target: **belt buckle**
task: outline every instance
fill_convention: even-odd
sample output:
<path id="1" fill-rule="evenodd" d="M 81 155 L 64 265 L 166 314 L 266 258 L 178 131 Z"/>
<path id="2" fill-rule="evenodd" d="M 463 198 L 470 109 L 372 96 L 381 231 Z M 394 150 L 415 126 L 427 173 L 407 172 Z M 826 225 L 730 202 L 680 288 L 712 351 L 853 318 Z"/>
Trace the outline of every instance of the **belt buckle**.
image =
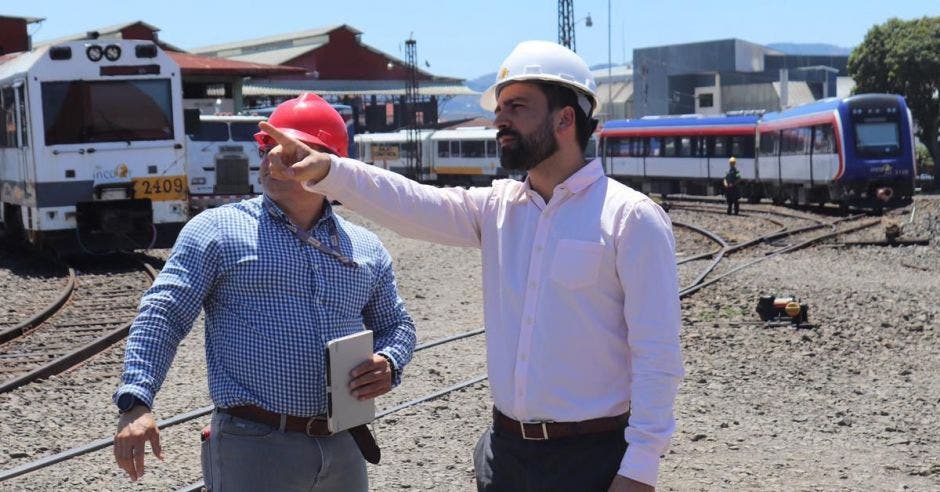
<path id="1" fill-rule="evenodd" d="M 309 437 L 323 437 L 317 434 L 313 434 L 311 427 L 315 421 L 323 420 L 317 416 L 314 416 L 309 418 L 306 424 L 305 429 L 305 434 Z"/>
<path id="2" fill-rule="evenodd" d="M 546 425 L 546 421 L 536 422 L 525 422 L 519 421 L 522 438 L 525 440 L 535 440 L 533 441 L 548 440 L 549 438 L 548 433 Z M 541 427 L 542 433 L 541 437 L 532 436 L 532 438 L 526 434 L 526 425 L 540 425 Z"/>

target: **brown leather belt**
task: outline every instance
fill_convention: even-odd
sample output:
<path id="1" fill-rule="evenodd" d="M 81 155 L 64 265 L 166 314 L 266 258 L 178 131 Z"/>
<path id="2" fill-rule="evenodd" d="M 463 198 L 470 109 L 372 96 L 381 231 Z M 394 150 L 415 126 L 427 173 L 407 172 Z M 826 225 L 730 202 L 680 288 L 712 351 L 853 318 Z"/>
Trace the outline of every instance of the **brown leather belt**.
<path id="1" fill-rule="evenodd" d="M 548 421 L 532 422 L 520 422 L 505 415 L 494 407 L 493 412 L 494 423 L 499 430 L 519 436 L 527 440 L 546 440 L 622 430 L 626 427 L 629 419 L 629 412 L 618 416 L 600 418 L 576 422 L 552 422 Z"/>
<path id="2" fill-rule="evenodd" d="M 322 415 L 310 417 L 301 417 L 286 415 L 285 426 L 281 425 L 282 414 L 271 412 L 257 406 L 239 406 L 228 408 L 219 408 L 218 411 L 236 417 L 267 425 L 284 431 L 304 433 L 309 436 L 314 437 L 328 436 L 332 434 L 328 428 L 326 416 Z"/>
<path id="3" fill-rule="evenodd" d="M 299 432 L 311 437 L 324 437 L 334 434 L 329 430 L 326 417 L 321 415 L 309 417 L 299 417 L 271 412 L 257 406 L 238 406 L 227 408 L 217 408 L 218 412 L 230 415 L 239 418 L 263 424 L 279 430 L 291 432 Z M 370 463 L 377 464 L 380 459 L 380 450 L 367 425 L 361 425 L 348 429 L 364 458 Z"/>

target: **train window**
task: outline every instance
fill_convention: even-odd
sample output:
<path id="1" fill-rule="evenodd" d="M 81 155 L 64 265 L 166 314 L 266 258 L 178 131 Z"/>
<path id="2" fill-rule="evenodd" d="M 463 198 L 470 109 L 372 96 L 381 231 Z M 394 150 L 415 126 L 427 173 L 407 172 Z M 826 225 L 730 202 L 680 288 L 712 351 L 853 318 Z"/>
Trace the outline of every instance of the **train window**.
<path id="1" fill-rule="evenodd" d="M 800 153 L 807 155 L 809 155 L 811 151 L 812 141 L 812 128 L 808 127 L 799 129 L 800 147 Z"/>
<path id="2" fill-rule="evenodd" d="M 12 87 L 5 87 L 0 92 L 0 96 L 2 107 L 0 107 L 0 114 L 4 126 L 0 136 L 3 147 L 14 147 L 17 145 L 16 140 L 16 124 L 15 101 Z"/>
<path id="3" fill-rule="evenodd" d="M 630 140 L 629 151 L 629 155 L 635 157 L 643 157 L 645 154 L 645 145 L 646 139 L 639 137 L 631 137 Z"/>
<path id="4" fill-rule="evenodd" d="M 664 157 L 673 157 L 677 155 L 676 142 L 676 137 L 664 137 L 663 154 Z"/>
<path id="5" fill-rule="evenodd" d="M 760 156 L 777 156 L 777 145 L 779 138 L 778 132 L 769 132 L 760 134 Z"/>
<path id="6" fill-rule="evenodd" d="M 626 138 L 609 138 L 606 143 L 606 152 L 609 157 L 618 157 L 628 155 L 629 149 L 630 139 Z"/>
<path id="7" fill-rule="evenodd" d="M 450 156 L 450 150 L 449 152 L 450 147 L 448 141 L 438 141 L 438 157 L 445 157 L 445 158 Z"/>
<path id="8" fill-rule="evenodd" d="M 497 142 L 493 140 L 486 140 L 486 157 L 497 157 L 498 155 L 497 146 Z"/>
<path id="9" fill-rule="evenodd" d="M 813 146 L 813 154 L 828 154 L 835 153 L 835 145 L 833 132 L 833 128 L 831 124 L 827 124 L 823 125 L 818 125 L 814 127 Z"/>
<path id="10" fill-rule="evenodd" d="M 738 157 L 750 158 L 754 158 L 754 148 L 755 144 L 753 136 L 734 136 L 731 140 L 731 155 Z"/>
<path id="11" fill-rule="evenodd" d="M 231 136 L 233 141 L 242 142 L 255 142 L 254 135 L 259 131 L 258 125 L 253 122 L 232 122 L 230 126 Z"/>
<path id="12" fill-rule="evenodd" d="M 400 144 L 400 153 L 401 157 L 406 159 L 411 157 L 415 155 L 415 146 L 413 142 L 405 142 Z"/>
<path id="13" fill-rule="evenodd" d="M 651 137 L 649 141 L 650 145 L 649 150 L 649 156 L 658 157 L 662 155 L 662 148 L 663 146 L 662 137 Z"/>
<path id="14" fill-rule="evenodd" d="M 229 141 L 229 131 L 227 123 L 221 122 L 210 122 L 202 121 L 197 132 L 190 137 L 194 141 L 225 142 Z"/>
<path id="15" fill-rule="evenodd" d="M 20 145 L 25 147 L 29 145 L 29 138 L 27 113 L 25 89 L 25 85 L 22 85 L 16 89 L 19 103 L 19 108 L 18 106 L 19 113 L 20 133 L 21 137 L 20 141 Z"/>
<path id="16" fill-rule="evenodd" d="M 729 157 L 728 137 L 722 136 L 715 136 L 714 140 L 711 157 Z"/>
<path id="17" fill-rule="evenodd" d="M 692 140 L 692 155 L 696 157 L 704 157 L 706 154 L 707 145 L 706 147 L 706 137 L 694 137 Z"/>
<path id="18" fill-rule="evenodd" d="M 484 141 L 463 141 L 461 147 L 461 157 L 472 158 L 479 158 L 484 157 L 485 151 L 485 145 Z"/>
<path id="19" fill-rule="evenodd" d="M 100 142 L 164 140 L 174 138 L 173 112 L 170 79 L 153 80 L 126 80 L 43 82 L 41 88 L 42 109 L 45 126 L 45 140 L 48 145 Z"/>
<path id="20" fill-rule="evenodd" d="M 682 157 L 689 157 L 693 155 L 692 146 L 692 141 L 691 137 L 677 137 L 678 145 L 678 155 Z"/>
<path id="21" fill-rule="evenodd" d="M 881 121 L 879 122 L 863 122 L 856 123 L 855 128 L 857 139 L 857 149 L 867 154 L 877 153 L 884 154 L 896 153 L 899 149 L 899 134 L 897 122 L 887 121 Z"/>
<path id="22" fill-rule="evenodd" d="M 793 155 L 797 154 L 800 147 L 799 135 L 798 134 L 797 129 L 784 129 L 781 133 L 781 155 Z"/>
<path id="23" fill-rule="evenodd" d="M 450 153 L 451 157 L 458 157 L 460 154 L 460 142 L 458 141 L 450 141 Z"/>

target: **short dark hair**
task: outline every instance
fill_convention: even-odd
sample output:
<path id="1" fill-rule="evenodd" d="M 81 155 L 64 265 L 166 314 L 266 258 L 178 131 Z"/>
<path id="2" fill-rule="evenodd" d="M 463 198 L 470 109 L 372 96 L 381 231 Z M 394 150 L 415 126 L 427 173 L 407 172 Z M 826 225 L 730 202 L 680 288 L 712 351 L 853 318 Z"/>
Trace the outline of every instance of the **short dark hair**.
<path id="1" fill-rule="evenodd" d="M 587 144 L 590 138 L 597 126 L 598 120 L 590 118 L 585 114 L 579 103 L 575 90 L 561 85 L 544 82 L 536 82 L 536 84 L 547 98 L 549 111 L 563 108 L 567 106 L 571 106 L 575 113 L 576 134 L 578 142 L 582 152 L 586 149 Z"/>

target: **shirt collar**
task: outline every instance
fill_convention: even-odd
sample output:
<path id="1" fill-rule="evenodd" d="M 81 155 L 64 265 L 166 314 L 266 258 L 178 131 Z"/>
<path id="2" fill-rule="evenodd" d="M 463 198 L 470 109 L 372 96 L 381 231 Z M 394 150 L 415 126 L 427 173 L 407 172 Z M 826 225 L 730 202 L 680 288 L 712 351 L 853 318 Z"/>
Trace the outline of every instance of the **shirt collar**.
<path id="1" fill-rule="evenodd" d="M 289 222 L 289 218 L 274 200 L 270 198 L 267 194 L 263 194 L 262 197 L 263 202 L 262 207 L 266 208 L 270 205 L 279 218 L 284 221 Z M 314 229 L 328 220 L 336 221 L 330 201 L 324 198 L 324 202 L 321 217 L 314 226 Z"/>
<path id="2" fill-rule="evenodd" d="M 565 186 L 573 195 L 587 188 L 597 180 L 605 176 L 600 159 L 594 159 L 585 165 L 558 186 Z"/>
<path id="3" fill-rule="evenodd" d="M 566 189 L 572 194 L 578 193 L 592 184 L 598 179 L 605 176 L 600 159 L 594 159 L 582 167 L 560 184 L 556 186 L 555 190 L 562 189 Z M 527 175 L 524 182 L 524 190 L 534 192 L 531 186 L 530 179 Z"/>

